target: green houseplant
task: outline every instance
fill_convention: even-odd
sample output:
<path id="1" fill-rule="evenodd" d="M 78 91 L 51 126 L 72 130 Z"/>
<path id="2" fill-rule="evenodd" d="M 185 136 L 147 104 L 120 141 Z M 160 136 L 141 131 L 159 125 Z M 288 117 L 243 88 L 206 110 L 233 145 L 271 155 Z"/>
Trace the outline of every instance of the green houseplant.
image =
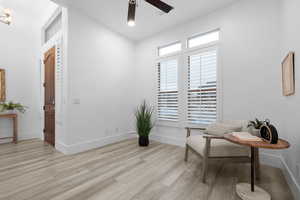
<path id="1" fill-rule="evenodd" d="M 264 122 L 256 118 L 254 119 L 256 120 L 250 121 L 249 120 L 248 127 L 249 128 L 251 128 L 251 131 L 253 135 L 259 136 L 259 133 L 260 129 Z"/>
<path id="2" fill-rule="evenodd" d="M 9 102 L 1 102 L 0 105 L 0 112 L 18 111 L 22 113 L 25 113 L 26 111 L 26 107 L 19 103 L 15 103 L 11 101 Z"/>
<path id="3" fill-rule="evenodd" d="M 148 146 L 149 144 L 149 136 L 154 124 L 152 121 L 153 107 L 147 105 L 146 101 L 144 101 L 140 106 L 139 105 L 135 114 L 136 120 L 136 126 L 137 132 L 139 136 L 139 145 L 142 146 Z"/>

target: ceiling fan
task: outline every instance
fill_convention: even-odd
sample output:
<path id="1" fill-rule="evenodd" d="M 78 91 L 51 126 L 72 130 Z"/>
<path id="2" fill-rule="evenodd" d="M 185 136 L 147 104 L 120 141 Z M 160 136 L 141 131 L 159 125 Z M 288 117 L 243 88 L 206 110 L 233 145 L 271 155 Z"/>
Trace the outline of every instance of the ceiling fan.
<path id="1" fill-rule="evenodd" d="M 129 0 L 128 17 L 128 21 L 127 19 L 128 25 L 129 26 L 135 26 L 135 16 L 137 4 L 137 0 Z M 165 13 L 169 13 L 170 11 L 174 9 L 175 8 L 171 6 L 164 2 L 160 0 L 145 0 L 146 2 L 159 9 Z"/>

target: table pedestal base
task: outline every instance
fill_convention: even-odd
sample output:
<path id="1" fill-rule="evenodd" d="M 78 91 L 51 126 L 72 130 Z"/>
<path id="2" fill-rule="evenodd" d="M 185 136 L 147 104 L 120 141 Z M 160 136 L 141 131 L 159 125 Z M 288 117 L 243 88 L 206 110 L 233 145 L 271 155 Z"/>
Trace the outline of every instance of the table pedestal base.
<path id="1" fill-rule="evenodd" d="M 247 183 L 240 183 L 236 185 L 236 191 L 239 197 L 243 200 L 271 200 L 271 198 L 270 194 L 266 192 L 266 191 L 259 187 L 255 186 L 255 189 L 253 193 L 251 190 L 251 185 Z"/>

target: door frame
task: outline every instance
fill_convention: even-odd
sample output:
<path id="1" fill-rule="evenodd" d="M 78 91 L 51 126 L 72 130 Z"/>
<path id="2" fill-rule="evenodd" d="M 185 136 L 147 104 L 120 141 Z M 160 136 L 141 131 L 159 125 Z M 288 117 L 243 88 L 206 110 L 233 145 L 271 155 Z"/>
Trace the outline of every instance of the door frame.
<path id="1" fill-rule="evenodd" d="M 55 99 L 55 140 L 55 149 L 63 153 L 67 153 L 66 148 L 67 138 L 66 121 L 66 117 L 68 97 L 68 80 L 67 67 L 68 61 L 67 57 L 68 45 L 68 9 L 60 6 L 54 11 L 52 15 L 47 21 L 41 29 L 41 35 L 40 39 L 41 45 L 40 49 L 38 62 L 40 67 L 38 68 L 40 74 L 39 83 L 39 96 L 39 114 L 40 122 L 39 131 L 40 139 L 44 141 L 44 135 L 43 131 L 44 125 L 44 112 L 43 108 L 44 102 L 44 89 L 43 85 L 44 81 L 44 70 L 43 57 L 45 52 L 49 49 L 54 46 L 56 47 L 56 52 L 59 57 L 55 57 L 56 61 L 55 72 Z M 60 30 L 49 40 L 45 43 L 45 31 L 48 26 L 60 14 L 62 14 L 62 25 Z"/>

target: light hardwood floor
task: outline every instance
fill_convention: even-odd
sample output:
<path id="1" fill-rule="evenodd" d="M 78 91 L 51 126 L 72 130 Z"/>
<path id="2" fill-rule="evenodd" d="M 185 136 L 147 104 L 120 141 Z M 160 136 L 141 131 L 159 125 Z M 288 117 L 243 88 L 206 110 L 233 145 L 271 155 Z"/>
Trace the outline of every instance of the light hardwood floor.
<path id="1" fill-rule="evenodd" d="M 15 145 L 11 144 L 0 145 L 0 199 L 11 200 L 105 200 L 239 200 L 235 193 L 235 186 L 237 182 L 249 182 L 250 169 L 248 164 L 226 164 L 218 162 L 210 164 L 207 180 L 207 184 L 203 184 L 200 179 L 201 161 L 192 152 L 188 163 L 183 162 L 184 148 L 154 142 L 147 148 L 138 148 L 136 140 L 128 140 L 101 148 L 75 155 L 65 156 L 39 140 L 28 140 Z M 273 200 L 293 200 L 291 193 L 280 170 L 263 165 L 261 181 L 257 184 L 271 193 Z"/>

